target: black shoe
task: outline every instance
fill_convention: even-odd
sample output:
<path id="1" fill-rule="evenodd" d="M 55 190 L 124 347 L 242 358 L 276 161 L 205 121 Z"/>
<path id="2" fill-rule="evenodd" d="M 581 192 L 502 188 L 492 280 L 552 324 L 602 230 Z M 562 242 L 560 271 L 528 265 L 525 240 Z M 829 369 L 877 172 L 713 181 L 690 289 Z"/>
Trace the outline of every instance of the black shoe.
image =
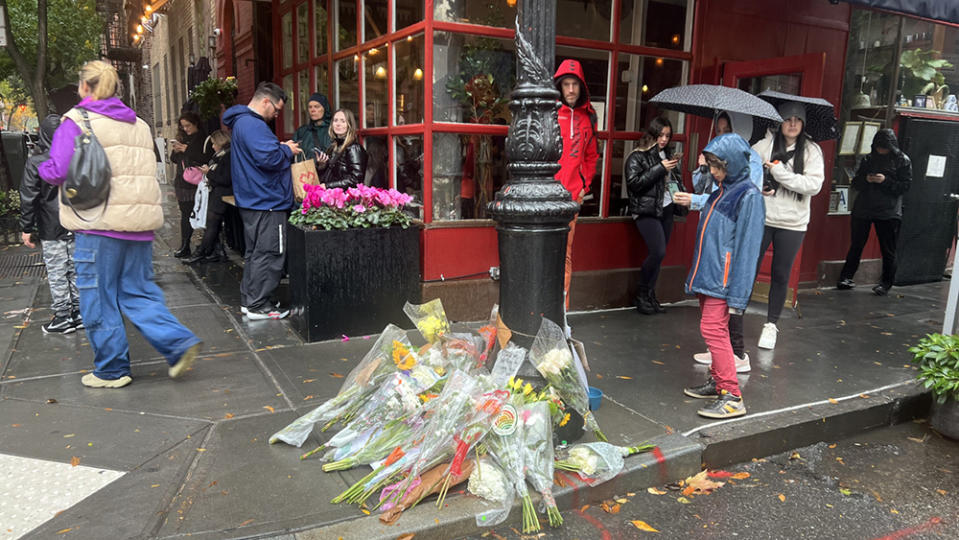
<path id="1" fill-rule="evenodd" d="M 68 334 L 76 331 L 76 327 L 71 317 L 54 316 L 50 322 L 41 327 L 44 334 Z"/>
<path id="2" fill-rule="evenodd" d="M 658 301 L 656 297 L 653 289 L 649 289 L 648 299 L 650 304 L 654 309 L 654 313 L 664 313 L 667 311 L 663 307 Z"/>
<path id="3" fill-rule="evenodd" d="M 838 290 L 849 290 L 854 288 L 855 284 L 853 280 L 849 278 L 846 278 L 839 280 L 836 286 Z"/>
<path id="4" fill-rule="evenodd" d="M 73 310 L 71 314 L 71 318 L 73 322 L 74 328 L 77 330 L 85 328 L 83 321 L 82 316 L 78 308 L 77 310 Z"/>
<path id="5" fill-rule="evenodd" d="M 742 416 L 746 414 L 746 410 L 741 396 L 736 396 L 723 389 L 716 399 L 701 409 L 696 412 L 703 417 L 722 419 Z"/>
<path id="6" fill-rule="evenodd" d="M 888 294 L 888 290 L 892 287 L 881 284 L 874 286 L 872 290 L 877 296 L 885 296 Z"/>
<path id="7" fill-rule="evenodd" d="M 701 385 L 684 389 L 684 394 L 690 397 L 701 399 L 711 399 L 718 398 L 719 394 L 716 387 L 716 382 L 711 376 L 706 382 Z"/>
<path id="8" fill-rule="evenodd" d="M 645 315 L 651 315 L 656 313 L 655 307 L 652 304 L 649 299 L 649 291 L 646 287 L 641 287 L 634 301 L 634 305 L 639 313 Z"/>
<path id="9" fill-rule="evenodd" d="M 185 258 L 191 256 L 191 250 L 189 244 L 184 244 L 178 250 L 173 253 L 174 257 L 179 258 Z"/>
<path id="10" fill-rule="evenodd" d="M 205 254 L 198 253 L 183 262 L 190 265 L 199 263 L 218 262 L 219 258 L 212 254 Z"/>

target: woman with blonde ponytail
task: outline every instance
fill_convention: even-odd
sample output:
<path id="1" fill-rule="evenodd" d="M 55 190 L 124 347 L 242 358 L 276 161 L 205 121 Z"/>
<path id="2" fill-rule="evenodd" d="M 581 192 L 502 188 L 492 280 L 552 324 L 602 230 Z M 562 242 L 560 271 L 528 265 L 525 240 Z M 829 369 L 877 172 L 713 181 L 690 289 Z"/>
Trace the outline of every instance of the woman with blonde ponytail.
<path id="1" fill-rule="evenodd" d="M 164 303 L 162 291 L 153 281 L 152 252 L 154 233 L 163 223 L 160 189 L 155 176 L 156 165 L 152 135 L 149 126 L 117 97 L 118 76 L 114 66 L 100 60 L 85 63 L 79 74 L 78 93 L 82 101 L 65 114 L 53 137 L 49 159 L 39 165 L 39 176 L 50 184 L 61 185 L 69 174 L 76 136 L 91 130 L 103 148 L 111 168 L 110 195 L 104 204 L 79 214 L 61 203 L 60 219 L 63 226 L 76 233 L 74 258 L 80 299 L 80 309 L 88 339 L 94 352 L 94 370 L 81 378 L 82 385 L 98 388 L 119 388 L 132 383 L 128 343 L 123 320 L 124 315 L 167 360 L 171 377 L 179 377 L 193 364 L 201 341 L 174 317 Z"/>

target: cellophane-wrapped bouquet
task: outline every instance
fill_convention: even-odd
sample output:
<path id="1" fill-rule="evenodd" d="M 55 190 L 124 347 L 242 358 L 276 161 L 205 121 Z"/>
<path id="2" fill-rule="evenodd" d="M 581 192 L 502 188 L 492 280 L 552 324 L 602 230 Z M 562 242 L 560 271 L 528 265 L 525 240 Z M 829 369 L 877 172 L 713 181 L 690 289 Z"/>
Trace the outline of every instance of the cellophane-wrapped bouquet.
<path id="1" fill-rule="evenodd" d="M 548 401 L 537 401 L 523 406 L 519 413 L 523 431 L 523 458 L 526 478 L 541 496 L 547 515 L 550 526 L 555 527 L 562 525 L 563 521 L 552 494 L 552 489 L 554 468 L 553 464 L 554 460 L 552 429 L 552 423 Z"/>
<path id="2" fill-rule="evenodd" d="M 631 455 L 652 450 L 654 446 L 647 444 L 630 447 L 617 446 L 604 442 L 579 443 L 569 447 L 567 458 L 555 462 L 555 469 L 575 472 L 585 481 L 593 485 L 608 481 L 617 476 L 624 467 L 624 459 Z"/>

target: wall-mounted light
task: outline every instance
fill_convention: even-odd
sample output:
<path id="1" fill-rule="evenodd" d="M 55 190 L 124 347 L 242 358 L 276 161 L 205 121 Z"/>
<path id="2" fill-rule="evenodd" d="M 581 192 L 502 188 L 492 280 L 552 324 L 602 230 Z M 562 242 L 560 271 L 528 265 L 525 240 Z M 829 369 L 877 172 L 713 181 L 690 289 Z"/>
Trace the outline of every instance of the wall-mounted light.
<path id="1" fill-rule="evenodd" d="M 153 11 L 152 5 L 148 4 L 145 7 L 145 12 L 149 14 L 150 13 Z"/>
<path id="2" fill-rule="evenodd" d="M 375 73 L 375 77 L 379 79 L 385 79 L 387 76 L 387 72 L 385 68 L 381 65 L 376 68 Z"/>
<path id="3" fill-rule="evenodd" d="M 647 93 L 648 91 L 648 87 L 645 83 L 644 85 L 642 85 L 641 89 L 643 93 Z"/>
<path id="4" fill-rule="evenodd" d="M 417 81 L 421 81 L 423 78 L 423 70 L 420 68 L 416 68 L 413 74 L 413 78 Z"/>
<path id="5" fill-rule="evenodd" d="M 664 63 L 664 62 L 663 58 L 656 58 L 654 62 L 656 67 L 662 67 Z"/>
<path id="6" fill-rule="evenodd" d="M 672 44 L 674 45 L 678 45 L 680 41 L 680 35 L 678 34 L 674 34 L 671 39 Z"/>
<path id="7" fill-rule="evenodd" d="M 368 52 L 369 56 L 374 56 L 379 53 L 377 48 L 373 48 Z"/>
<path id="8" fill-rule="evenodd" d="M 142 34 L 144 30 L 143 26 L 139 24 L 138 24 L 136 28 L 136 30 L 138 34 Z"/>
<path id="9" fill-rule="evenodd" d="M 411 42 L 413 41 L 413 37 L 414 36 L 410 35 L 406 37 L 407 42 Z"/>
<path id="10" fill-rule="evenodd" d="M 507 0 L 507 5 L 512 8 L 516 6 L 517 2 L 517 0 Z"/>
<path id="11" fill-rule="evenodd" d="M 141 37 L 139 34 L 135 34 L 134 33 L 133 38 L 134 43 L 138 42 Z"/>

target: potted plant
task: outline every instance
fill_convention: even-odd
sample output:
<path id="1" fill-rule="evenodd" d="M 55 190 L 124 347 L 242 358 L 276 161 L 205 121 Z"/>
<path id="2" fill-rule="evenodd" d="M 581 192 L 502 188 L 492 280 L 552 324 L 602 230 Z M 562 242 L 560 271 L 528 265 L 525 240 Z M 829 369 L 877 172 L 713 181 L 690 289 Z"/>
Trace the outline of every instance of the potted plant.
<path id="1" fill-rule="evenodd" d="M 418 302 L 420 275 L 419 227 L 411 227 L 413 219 L 405 210 L 413 197 L 392 189 L 380 189 L 362 185 L 347 189 L 327 189 L 318 185 L 306 185 L 302 206 L 294 211 L 289 221 L 287 262 L 290 279 L 291 301 L 291 325 L 307 341 L 376 333 L 390 323 L 403 318 L 403 306 L 407 301 Z"/>
<path id="2" fill-rule="evenodd" d="M 216 118 L 227 108 L 234 104 L 238 91 L 235 76 L 222 79 L 212 77 L 198 84 L 190 94 L 190 98 L 197 104 L 201 118 L 205 120 Z"/>
<path id="3" fill-rule="evenodd" d="M 944 96 L 943 94 L 948 94 L 948 88 L 945 84 L 945 77 L 940 70 L 944 68 L 952 68 L 953 64 L 944 59 L 936 58 L 940 53 L 932 50 L 924 51 L 919 48 L 903 51 L 900 61 L 900 66 L 904 73 L 904 78 L 902 90 L 902 95 L 911 100 L 916 94 L 940 96 L 937 100 L 937 107 Z"/>
<path id="4" fill-rule="evenodd" d="M 908 350 L 914 354 L 913 363 L 918 364 L 919 370 L 917 377 L 927 389 L 931 390 L 934 398 L 930 421 L 931 426 L 942 434 L 954 439 L 959 439 L 959 335 L 945 335 L 936 333 L 927 335 L 915 346 Z"/>
<path id="5" fill-rule="evenodd" d="M 14 245 L 20 243 L 19 224 L 19 218 L 20 204 L 19 191 L 15 190 L 0 191 L 0 244 L 5 245 Z"/>

